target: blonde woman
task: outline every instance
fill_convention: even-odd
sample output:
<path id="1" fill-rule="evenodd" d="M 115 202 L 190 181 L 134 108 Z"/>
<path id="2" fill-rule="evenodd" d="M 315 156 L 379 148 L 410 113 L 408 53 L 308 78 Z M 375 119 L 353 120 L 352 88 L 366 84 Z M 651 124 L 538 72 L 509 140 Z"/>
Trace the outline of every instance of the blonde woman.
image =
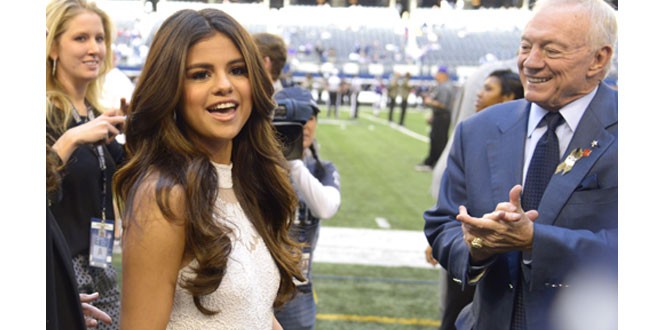
<path id="1" fill-rule="evenodd" d="M 125 120 L 115 111 L 104 112 L 98 101 L 101 78 L 110 67 L 110 60 L 106 55 L 111 43 L 112 24 L 107 14 L 94 5 L 83 0 L 53 0 L 46 7 L 46 27 L 49 32 L 46 41 L 47 141 L 63 164 L 60 174 L 62 179 L 58 197 L 51 200 L 51 209 L 66 239 L 70 249 L 79 293 L 99 292 L 100 297 L 94 304 L 109 314 L 113 320 L 111 325 L 100 324 L 98 329 L 117 329 L 119 322 L 119 292 L 116 280 L 116 273 L 111 263 L 113 232 L 110 228 L 114 218 L 111 183 L 114 172 L 123 159 L 123 149 L 114 139 Z M 94 224 L 103 224 L 103 230 L 95 229 L 98 235 L 92 236 Z"/>

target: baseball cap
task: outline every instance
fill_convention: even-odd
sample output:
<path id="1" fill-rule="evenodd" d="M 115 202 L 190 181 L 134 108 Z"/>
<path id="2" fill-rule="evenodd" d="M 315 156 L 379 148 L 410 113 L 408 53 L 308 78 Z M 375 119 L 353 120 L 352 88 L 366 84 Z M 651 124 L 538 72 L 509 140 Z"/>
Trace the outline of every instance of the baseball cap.
<path id="1" fill-rule="evenodd" d="M 440 65 L 437 72 L 439 73 L 443 73 L 448 74 L 449 71 L 447 67 L 448 66 Z"/>
<path id="2" fill-rule="evenodd" d="M 309 103 L 314 112 L 314 115 L 319 114 L 320 110 L 318 106 L 314 100 L 310 91 L 306 89 L 296 86 L 292 87 L 288 87 L 281 90 L 274 95 L 274 99 L 277 101 L 285 99 L 292 99 L 299 102 L 304 102 Z"/>

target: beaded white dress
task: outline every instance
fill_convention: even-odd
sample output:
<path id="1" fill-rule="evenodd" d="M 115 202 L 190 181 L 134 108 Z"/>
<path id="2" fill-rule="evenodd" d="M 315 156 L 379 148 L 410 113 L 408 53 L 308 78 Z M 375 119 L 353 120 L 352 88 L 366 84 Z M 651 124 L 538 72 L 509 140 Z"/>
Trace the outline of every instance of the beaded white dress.
<path id="1" fill-rule="evenodd" d="M 271 330 L 273 322 L 273 305 L 279 286 L 280 276 L 276 265 L 265 243 L 243 211 L 234 194 L 231 172 L 232 165 L 214 164 L 218 174 L 220 191 L 216 206 L 216 219 L 226 224 L 233 230 L 232 241 L 232 250 L 229 256 L 226 272 L 218 289 L 210 295 L 202 297 L 201 302 L 208 309 L 220 312 L 210 316 L 202 314 L 195 306 L 192 295 L 181 287 L 181 281 L 176 287 L 172 311 L 167 329 L 175 330 L 204 329 Z M 192 268 L 198 263 L 194 260 L 179 272 L 179 281 L 187 276 L 192 276 Z"/>

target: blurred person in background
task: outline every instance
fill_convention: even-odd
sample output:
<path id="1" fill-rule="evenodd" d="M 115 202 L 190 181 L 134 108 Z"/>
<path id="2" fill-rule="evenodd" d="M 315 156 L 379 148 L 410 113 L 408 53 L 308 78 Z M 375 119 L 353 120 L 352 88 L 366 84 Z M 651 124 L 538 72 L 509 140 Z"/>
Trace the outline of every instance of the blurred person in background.
<path id="1" fill-rule="evenodd" d="M 334 119 L 338 118 L 338 109 L 341 102 L 341 85 L 342 81 L 338 75 L 338 70 L 334 69 L 327 79 L 326 84 L 326 89 L 328 92 L 328 98 L 327 117 L 330 117 L 333 113 Z"/>
<path id="2" fill-rule="evenodd" d="M 350 103 L 351 111 L 350 109 L 351 118 L 356 119 L 359 117 L 359 104 L 358 97 L 362 89 L 362 79 L 358 75 L 354 75 L 351 79 L 350 86 Z"/>
<path id="3" fill-rule="evenodd" d="M 117 64 L 120 54 L 114 50 L 112 53 L 112 69 L 105 75 L 101 94 L 100 103 L 107 109 L 120 109 L 126 106 L 124 103 L 129 103 L 134 89 L 134 85 L 131 79 L 122 71 L 118 68 Z"/>
<path id="4" fill-rule="evenodd" d="M 114 183 L 125 226 L 122 242 L 122 329 L 281 329 L 273 311 L 293 297 L 296 289 L 292 278 L 302 279 L 299 268 L 300 248 L 289 236 L 288 230 L 295 217 L 297 200 L 288 176 L 288 166 L 276 139 L 271 120 L 273 88 L 256 46 L 247 30 L 224 11 L 208 8 L 197 11 L 181 10 L 166 18 L 156 34 L 129 107 L 126 134 L 127 163 L 116 175 Z"/>
<path id="5" fill-rule="evenodd" d="M 395 72 L 391 74 L 388 82 L 387 89 L 388 102 L 387 103 L 389 108 L 388 119 L 389 123 L 393 121 L 393 117 L 394 109 L 396 105 L 396 100 L 399 95 L 399 81 L 400 77 L 399 73 Z"/>
<path id="6" fill-rule="evenodd" d="M 411 75 L 408 71 L 404 76 L 400 83 L 399 88 L 399 96 L 401 97 L 401 101 L 400 108 L 401 106 L 401 111 L 399 119 L 399 125 L 404 127 L 405 117 L 408 105 L 408 98 L 413 89 L 410 81 Z"/>
<path id="7" fill-rule="evenodd" d="M 339 210 L 341 203 L 339 172 L 332 162 L 321 160 L 318 155 L 318 147 L 316 143 L 316 132 L 320 110 L 314 101 L 309 90 L 299 87 L 288 87 L 276 92 L 274 96 L 275 101 L 290 100 L 298 101 L 301 106 L 310 107 L 314 110 L 303 126 L 303 159 L 289 159 L 290 175 L 299 200 L 297 217 L 289 231 L 291 237 L 303 246 L 300 268 L 305 280 L 301 281 L 295 280 L 297 291 L 295 298 L 277 310 L 275 316 L 284 329 L 314 329 L 316 316 L 316 302 L 312 282 L 312 269 L 313 257 L 320 231 L 320 221 L 334 216 Z M 282 68 L 282 63 L 286 62 L 286 57 L 273 56 L 273 54 L 286 54 L 286 47 L 280 36 L 265 33 L 258 33 L 253 36 L 263 58 L 265 66 L 270 73 L 271 82 L 275 81 L 280 73 L 276 68 Z M 267 59 L 277 58 L 277 61 Z"/>
<path id="8" fill-rule="evenodd" d="M 111 44 L 112 24 L 107 14 L 91 3 L 81 0 L 53 0 L 46 7 L 46 25 L 49 33 L 46 39 L 47 142 L 63 165 L 60 170 L 61 182 L 58 197 L 52 200 L 50 208 L 68 244 L 77 281 L 77 291 L 81 293 L 98 292 L 101 297 L 93 303 L 112 317 L 112 325 L 99 324 L 99 329 L 118 329 L 120 303 L 116 272 L 112 263 L 112 254 L 114 215 L 111 182 L 114 173 L 123 160 L 123 148 L 114 140 L 125 120 L 118 109 L 105 111 L 99 100 L 101 78 L 112 66 L 110 58 L 105 55 Z"/>
<path id="9" fill-rule="evenodd" d="M 510 70 L 506 69 L 507 70 L 496 70 L 489 74 L 477 95 L 477 99 L 475 103 L 475 112 L 478 112 L 492 105 L 514 100 L 519 99 L 524 97 L 524 91 L 520 80 L 519 75 Z"/>
<path id="10" fill-rule="evenodd" d="M 421 163 L 415 166 L 415 170 L 423 172 L 430 172 L 436 164 L 446 145 L 448 140 L 451 115 L 451 108 L 453 104 L 454 96 L 454 91 L 450 81 L 448 68 L 445 66 L 440 66 L 435 76 L 437 84 L 429 94 L 424 97 L 424 105 L 430 107 L 433 112 L 429 121 L 431 128 L 429 135 L 430 140 L 428 156 Z"/>
<path id="11" fill-rule="evenodd" d="M 264 65 L 269 74 L 270 80 L 276 93 L 283 89 L 280 79 L 287 60 L 287 50 L 285 42 L 280 36 L 269 33 L 254 33 L 252 37 L 261 53 Z"/>
<path id="12" fill-rule="evenodd" d="M 285 329 L 314 329 L 316 313 L 316 301 L 312 281 L 312 266 L 314 254 L 320 232 L 321 220 L 333 217 L 338 211 L 341 205 L 340 182 L 339 172 L 332 162 L 320 159 L 316 139 L 319 109 L 312 99 L 311 93 L 299 87 L 294 87 L 283 90 L 275 95 L 275 100 L 290 99 L 309 104 L 313 109 L 313 115 L 305 122 L 303 130 L 303 158 L 289 161 L 291 177 L 299 199 L 298 216 L 290 230 L 291 237 L 303 245 L 302 254 L 301 270 L 305 279 L 304 281 L 295 281 L 298 290 L 295 298 L 276 311 L 276 317 Z"/>
<path id="13" fill-rule="evenodd" d="M 301 87 L 302 87 L 310 91 L 311 92 L 313 91 L 315 86 L 314 82 L 314 78 L 312 74 L 310 73 L 306 73 L 305 76 L 305 80 L 301 83 Z"/>
<path id="14" fill-rule="evenodd" d="M 374 116 L 378 117 L 382 108 L 387 105 L 387 96 L 383 94 L 387 87 L 383 82 L 382 77 L 378 76 L 376 79 L 375 83 L 371 86 L 371 90 L 375 93 L 376 97 L 372 105 L 373 113 Z"/>

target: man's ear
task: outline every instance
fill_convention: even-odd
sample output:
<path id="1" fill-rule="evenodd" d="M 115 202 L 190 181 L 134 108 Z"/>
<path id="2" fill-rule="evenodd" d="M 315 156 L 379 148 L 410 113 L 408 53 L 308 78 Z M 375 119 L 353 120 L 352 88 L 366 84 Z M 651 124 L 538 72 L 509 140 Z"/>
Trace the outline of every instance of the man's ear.
<path id="1" fill-rule="evenodd" d="M 271 74 L 272 68 L 272 64 L 271 60 L 268 56 L 264 56 L 263 59 L 264 68 L 268 74 L 269 78 L 270 76 L 271 81 L 273 81 L 272 72 Z"/>
<path id="2" fill-rule="evenodd" d="M 588 71 L 588 77 L 599 77 L 604 78 L 606 72 L 604 71 L 607 66 L 610 62 L 612 58 L 613 54 L 613 48 L 608 45 L 602 47 L 595 52 L 592 63 Z"/>
<path id="3" fill-rule="evenodd" d="M 270 72 L 271 66 L 272 68 L 272 63 L 270 58 L 268 57 L 270 56 L 264 56 L 263 58 L 263 62 L 268 71 Z"/>

